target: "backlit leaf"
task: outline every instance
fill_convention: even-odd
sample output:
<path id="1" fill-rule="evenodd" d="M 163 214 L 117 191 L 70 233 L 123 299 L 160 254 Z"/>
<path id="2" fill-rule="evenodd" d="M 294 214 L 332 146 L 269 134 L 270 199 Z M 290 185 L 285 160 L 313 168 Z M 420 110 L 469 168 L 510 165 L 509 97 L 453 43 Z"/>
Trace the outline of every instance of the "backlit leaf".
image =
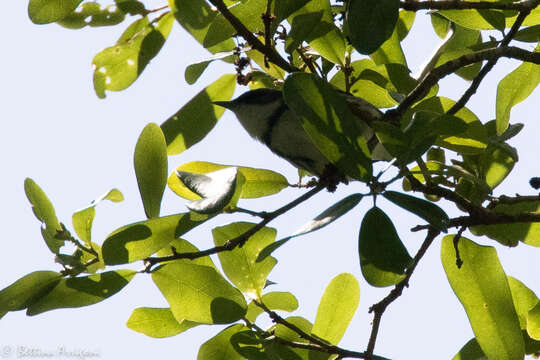
<path id="1" fill-rule="evenodd" d="M 247 305 L 242 294 L 222 277 L 214 268 L 185 262 L 172 262 L 161 267 L 152 273 L 152 278 L 168 302 L 172 312 L 177 321 L 181 322 L 185 320 L 208 324 L 222 324 L 231 323 L 240 319 L 246 312 Z"/>
<path id="2" fill-rule="evenodd" d="M 298 301 L 292 293 L 288 292 L 271 292 L 263 295 L 260 301 L 267 307 L 271 310 L 280 310 L 290 312 L 295 311 L 298 307 Z M 262 309 L 253 302 L 249 303 L 247 312 L 245 317 L 249 320 L 253 322 L 257 319 L 258 316 L 264 312 Z"/>
<path id="3" fill-rule="evenodd" d="M 25 309 L 35 301 L 49 292 L 62 278 L 62 274 L 51 271 L 37 271 L 29 274 L 17 280 L 17 281 L 0 291 L 0 312 L 15 311 Z"/>
<path id="4" fill-rule="evenodd" d="M 83 0 L 30 0 L 28 7 L 28 14 L 33 23 L 38 24 L 46 24 L 60 20 L 69 15 Z"/>
<path id="5" fill-rule="evenodd" d="M 103 300 L 115 294 L 128 284 L 135 275 L 137 271 L 127 270 L 117 270 L 83 277 L 65 278 L 61 279 L 53 289 L 49 291 L 46 295 L 33 302 L 28 306 L 27 315 L 35 315 L 47 311 L 60 308 L 69 308 L 80 307 L 94 304 Z"/>
<path id="6" fill-rule="evenodd" d="M 57 232 L 62 230 L 62 227 L 56 215 L 53 205 L 40 187 L 30 178 L 26 178 L 24 184 L 24 188 L 26 196 L 31 204 L 33 212 L 37 219 L 42 222 L 42 235 L 50 251 L 57 254 L 59 250 L 64 244 L 64 240 L 58 239 L 56 238 Z"/>
<path id="7" fill-rule="evenodd" d="M 250 298 L 260 299 L 262 294 L 262 290 L 265 286 L 268 275 L 278 261 L 274 258 L 268 257 L 262 261 L 256 262 L 257 258 L 261 250 L 269 244 L 275 242 L 276 230 L 274 229 L 265 227 L 250 237 L 242 247 L 238 247 L 231 251 L 221 252 L 218 254 L 223 270 L 232 283 L 243 293 Z M 228 241 L 241 235 L 256 225 L 255 223 L 237 222 L 221 227 L 216 227 L 212 231 L 215 246 L 222 246 Z"/>
<path id="8" fill-rule="evenodd" d="M 166 40 L 171 30 L 174 20 L 172 14 L 167 13 L 160 18 L 155 26 L 145 17 L 141 18 L 128 27 L 114 46 L 106 48 L 96 55 L 92 62 L 94 69 L 94 88 L 99 98 L 106 98 L 105 90 L 118 91 L 123 90 L 130 86 L 138 77 L 143 71 L 148 64 L 159 52 Z"/>
<path id="9" fill-rule="evenodd" d="M 167 180 L 167 150 L 164 136 L 159 126 L 153 123 L 149 123 L 143 130 L 140 135 L 135 148 L 134 157 L 134 164 L 139 190 L 142 200 L 147 218 L 155 218 L 159 216 L 161 203 Z"/>
<path id="10" fill-rule="evenodd" d="M 105 263 L 109 265 L 118 265 L 143 259 L 151 255 L 157 251 L 165 247 L 175 239 L 207 220 L 210 217 L 190 212 L 146 220 L 124 226 L 114 231 L 108 236 L 103 244 L 102 250 Z"/>
<path id="11" fill-rule="evenodd" d="M 523 62 L 520 66 L 503 78 L 499 83 L 497 88 L 496 107 L 496 122 L 497 134 L 500 135 L 507 129 L 510 117 L 510 113 L 513 106 L 521 102 L 527 98 L 537 86 L 540 81 L 540 65 L 527 62 Z"/>
<path id="12" fill-rule="evenodd" d="M 222 100 L 229 100 L 233 95 L 236 83 L 234 75 L 229 74 L 225 74 L 209 86 L 202 90 L 178 111 L 164 122 L 161 126 L 167 145 L 167 151 L 168 155 L 175 155 L 181 153 L 203 139 L 213 128 L 226 109 L 212 104 L 213 101 Z"/>
<path id="13" fill-rule="evenodd" d="M 470 228 L 471 232 L 477 236 L 485 235 L 499 242 L 504 245 L 511 246 L 516 246 L 520 241 L 533 246 L 540 246 L 540 223 L 533 222 L 531 223 L 515 223 L 491 225 L 477 225 Z M 491 211 L 498 213 L 513 215 L 530 212 L 540 212 L 540 202 L 536 201 L 525 201 L 513 204 L 500 204 L 495 206 Z"/>
<path id="14" fill-rule="evenodd" d="M 346 273 L 342 273 L 334 278 L 327 287 L 323 295 L 319 304 L 315 321 L 311 332 L 315 335 L 326 340 L 335 345 L 339 343 L 355 313 L 359 303 L 360 297 L 360 288 L 357 280 L 352 274 Z"/>
<path id="15" fill-rule="evenodd" d="M 244 360 L 245 358 L 236 351 L 231 340 L 234 335 L 250 329 L 240 324 L 235 324 L 223 330 L 200 346 L 198 354 L 197 360 Z"/>
<path id="16" fill-rule="evenodd" d="M 464 307 L 477 340 L 481 348 L 488 358 L 505 360 L 506 359 L 513 360 L 524 359 L 524 344 L 517 316 L 506 276 L 493 247 L 481 246 L 463 237 L 459 239 L 458 246 L 460 257 L 463 263 L 460 269 L 456 264 L 456 252 L 454 246 L 454 234 L 443 237 L 441 253 L 442 263 L 452 289 Z"/>
<path id="17" fill-rule="evenodd" d="M 185 320 L 180 323 L 174 317 L 170 309 L 171 308 L 157 308 L 141 307 L 135 309 L 130 316 L 126 324 L 128 328 L 150 337 L 159 338 L 174 336 L 200 324 L 186 320 Z"/>

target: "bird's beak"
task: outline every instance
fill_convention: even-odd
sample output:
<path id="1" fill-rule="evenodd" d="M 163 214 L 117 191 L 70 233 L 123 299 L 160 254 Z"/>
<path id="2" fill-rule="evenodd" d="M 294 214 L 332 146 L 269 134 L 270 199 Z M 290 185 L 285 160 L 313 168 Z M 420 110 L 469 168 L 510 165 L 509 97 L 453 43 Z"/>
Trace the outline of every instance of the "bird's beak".
<path id="1" fill-rule="evenodd" d="M 213 104 L 216 105 L 229 109 L 231 104 L 231 102 L 229 101 L 214 101 Z"/>

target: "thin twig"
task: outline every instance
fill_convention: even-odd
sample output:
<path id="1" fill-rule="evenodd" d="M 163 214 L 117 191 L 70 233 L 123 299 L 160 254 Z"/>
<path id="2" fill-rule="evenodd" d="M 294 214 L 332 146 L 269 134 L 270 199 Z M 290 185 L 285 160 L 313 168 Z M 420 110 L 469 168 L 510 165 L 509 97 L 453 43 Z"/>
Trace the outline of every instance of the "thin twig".
<path id="1" fill-rule="evenodd" d="M 463 263 L 463 262 L 460 256 L 458 245 L 462 235 L 466 228 L 465 226 L 462 226 L 454 237 L 453 240 L 453 245 L 455 250 L 456 260 L 456 266 L 460 269 Z"/>
<path id="2" fill-rule="evenodd" d="M 505 3 L 501 2 L 479 2 L 481 1 L 473 2 L 466 1 L 446 0 L 414 1 L 402 1 L 400 3 L 400 7 L 405 10 L 416 11 L 425 9 L 430 10 L 469 9 L 482 9 L 505 10 L 516 10 L 521 11 L 525 9 L 529 9 L 531 1 L 526 0 L 524 1 Z"/>
<path id="3" fill-rule="evenodd" d="M 440 80 L 461 68 L 475 63 L 496 58 L 506 57 L 533 63 L 540 64 L 540 53 L 536 52 L 532 52 L 516 47 L 499 47 L 492 49 L 486 49 L 464 55 L 456 59 L 447 62 L 431 70 L 423 79 L 407 96 L 399 105 L 396 109 L 388 110 L 384 118 L 391 119 L 399 117 L 426 94 L 431 87 L 437 84 Z"/>
<path id="4" fill-rule="evenodd" d="M 215 6 L 238 33 L 240 35 L 247 41 L 252 48 L 260 52 L 266 56 L 268 60 L 288 72 L 295 72 L 300 70 L 290 64 L 272 47 L 269 48 L 264 44 L 233 14 L 231 12 L 227 7 L 222 0 L 209 0 L 211 4 Z"/>
<path id="5" fill-rule="evenodd" d="M 344 349 L 326 342 L 311 334 L 305 332 L 295 325 L 289 322 L 274 311 L 270 310 L 264 303 L 254 300 L 255 304 L 265 311 L 274 323 L 283 325 L 294 332 L 299 335 L 299 337 L 310 342 L 311 343 L 290 342 L 286 340 L 276 337 L 276 341 L 294 347 L 308 349 L 331 354 L 336 354 L 342 357 L 347 357 L 364 359 L 383 360 L 390 360 L 383 357 L 375 355 L 368 357 L 366 353 L 352 351 Z"/>
<path id="6" fill-rule="evenodd" d="M 430 227 L 427 235 L 425 239 L 417 253 L 414 257 L 411 265 L 407 269 L 405 273 L 405 278 L 397 284 L 391 292 L 382 300 L 371 307 L 369 311 L 374 313 L 374 318 L 372 324 L 372 329 L 368 343 L 366 355 L 368 355 L 368 359 L 373 359 L 372 355 L 374 350 L 378 333 L 381 320 L 386 308 L 401 295 L 405 287 L 408 287 L 409 281 L 415 269 L 419 262 L 425 254 L 435 238 L 437 237 L 440 232 Z"/>
<path id="7" fill-rule="evenodd" d="M 274 219 L 290 210 L 301 203 L 307 200 L 322 190 L 327 186 L 323 182 L 306 193 L 291 202 L 272 212 L 268 213 L 268 216 L 248 230 L 242 234 L 234 238 L 229 240 L 223 245 L 196 252 L 186 252 L 173 254 L 168 256 L 158 257 L 149 257 L 144 260 L 146 265 L 144 272 L 150 272 L 152 266 L 158 263 L 179 259 L 194 259 L 226 251 L 231 251 L 237 247 L 241 247 L 248 239 Z"/>

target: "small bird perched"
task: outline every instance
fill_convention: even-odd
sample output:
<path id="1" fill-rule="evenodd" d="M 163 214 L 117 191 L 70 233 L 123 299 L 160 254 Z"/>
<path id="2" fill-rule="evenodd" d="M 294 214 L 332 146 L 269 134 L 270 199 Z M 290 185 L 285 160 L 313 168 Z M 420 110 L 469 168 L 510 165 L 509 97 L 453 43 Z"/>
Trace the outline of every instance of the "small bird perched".
<path id="1" fill-rule="evenodd" d="M 333 166 L 312 142 L 302 126 L 302 122 L 298 117 L 285 103 L 281 91 L 263 88 L 259 88 L 245 93 L 231 101 L 216 101 L 214 104 L 224 107 L 234 112 L 241 124 L 252 137 L 266 145 L 269 149 L 298 168 L 303 169 L 318 177 L 322 176 L 329 166 Z M 376 108 L 364 100 L 345 93 L 343 93 L 353 113 L 363 119 L 375 120 L 382 118 L 382 113 Z M 375 138 L 372 130 L 361 121 L 360 128 L 365 130 L 363 134 L 370 143 Z"/>

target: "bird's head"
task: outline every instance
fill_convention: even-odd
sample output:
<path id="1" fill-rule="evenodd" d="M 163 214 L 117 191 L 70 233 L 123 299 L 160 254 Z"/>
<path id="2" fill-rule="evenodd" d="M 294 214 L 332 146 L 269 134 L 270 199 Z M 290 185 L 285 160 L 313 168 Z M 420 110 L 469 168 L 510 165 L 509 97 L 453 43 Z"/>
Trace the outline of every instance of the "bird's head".
<path id="1" fill-rule="evenodd" d="M 265 134 L 271 126 L 272 115 L 281 107 L 286 107 L 281 91 L 263 88 L 246 92 L 232 101 L 214 101 L 215 105 L 221 106 L 234 112 L 236 116 L 242 125 L 252 137 L 262 140 L 263 134 Z"/>

